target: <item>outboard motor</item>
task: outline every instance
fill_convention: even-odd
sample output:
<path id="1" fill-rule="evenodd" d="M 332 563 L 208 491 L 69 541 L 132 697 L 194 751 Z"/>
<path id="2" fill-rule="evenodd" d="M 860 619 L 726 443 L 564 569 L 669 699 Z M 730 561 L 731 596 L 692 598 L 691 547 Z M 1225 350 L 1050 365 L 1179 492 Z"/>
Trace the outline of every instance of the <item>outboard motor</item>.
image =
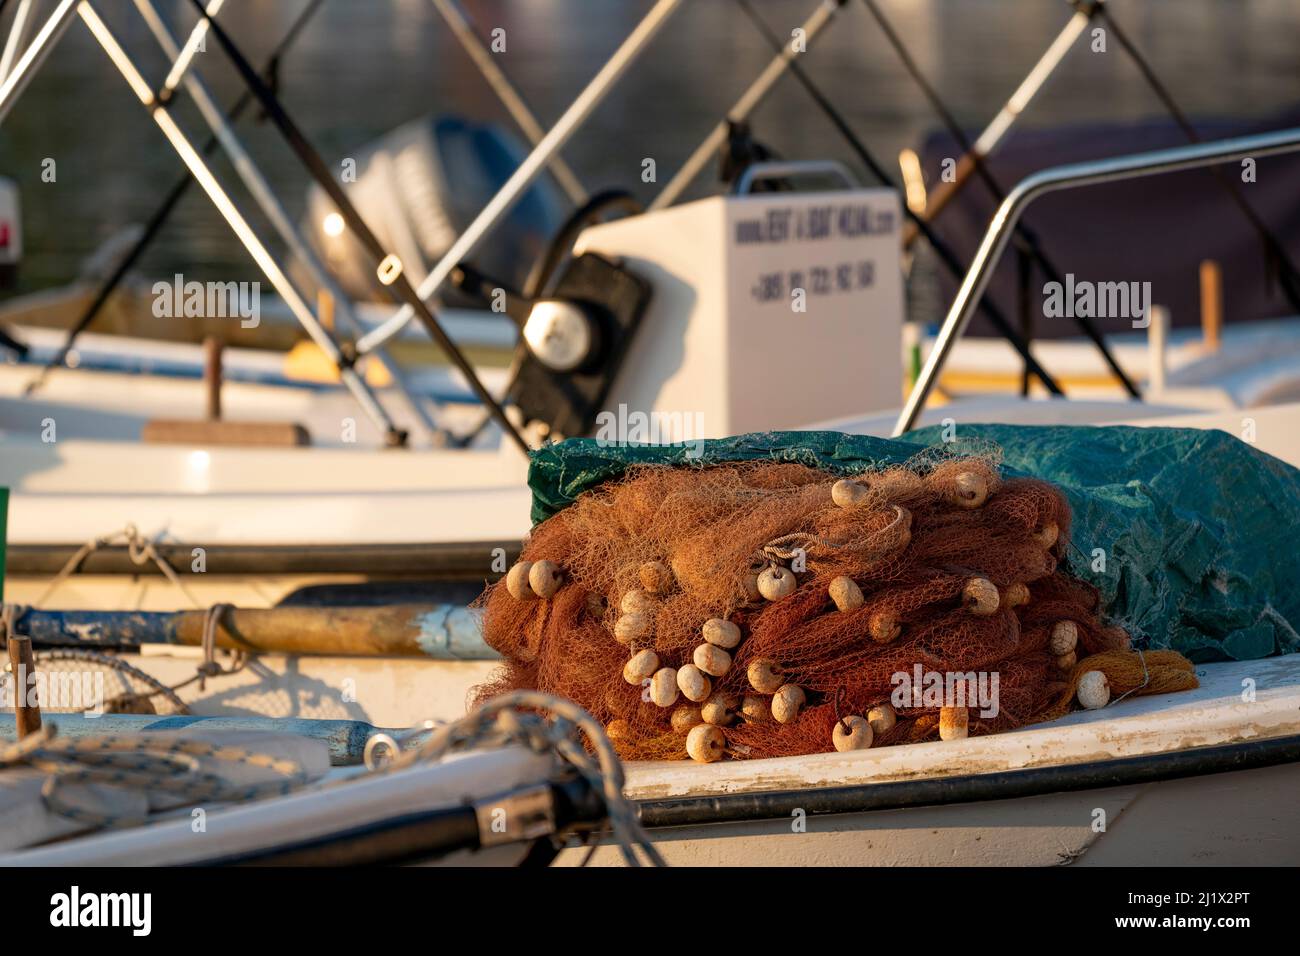
<path id="1" fill-rule="evenodd" d="M 426 274 L 523 161 L 527 150 L 515 136 L 498 126 L 447 115 L 417 119 L 398 128 L 342 159 L 340 178 L 345 192 L 386 249 L 397 254 L 415 282 Z M 564 202 L 554 185 L 542 177 L 526 192 L 473 259 L 486 272 L 521 288 L 533 263 L 541 256 L 564 219 Z M 314 184 L 308 194 L 304 232 L 350 296 L 361 301 L 380 299 L 370 259 L 352 237 L 326 194 Z M 457 292 L 450 287 L 442 294 L 455 305 Z"/>

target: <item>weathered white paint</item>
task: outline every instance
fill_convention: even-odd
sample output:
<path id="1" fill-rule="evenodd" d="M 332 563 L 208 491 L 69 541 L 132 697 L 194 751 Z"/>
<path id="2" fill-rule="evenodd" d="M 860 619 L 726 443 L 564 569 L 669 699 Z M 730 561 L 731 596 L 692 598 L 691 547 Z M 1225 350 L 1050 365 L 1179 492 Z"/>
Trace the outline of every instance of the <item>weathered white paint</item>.
<path id="1" fill-rule="evenodd" d="M 1174 780 L 1146 785 L 1050 794 L 1037 797 L 865 813 L 806 817 L 805 832 L 795 832 L 787 819 L 654 830 L 655 849 L 672 865 L 685 866 L 1244 866 L 1286 866 L 1300 859 L 1300 806 L 1293 798 L 1300 785 L 1300 765 L 1289 765 Z M 597 849 L 591 865 L 623 865 L 622 857 L 606 843 Z M 563 850 L 556 865 L 575 866 L 587 855 L 585 847 Z M 1095 829 L 1098 809 L 1104 812 L 1105 830 Z"/>

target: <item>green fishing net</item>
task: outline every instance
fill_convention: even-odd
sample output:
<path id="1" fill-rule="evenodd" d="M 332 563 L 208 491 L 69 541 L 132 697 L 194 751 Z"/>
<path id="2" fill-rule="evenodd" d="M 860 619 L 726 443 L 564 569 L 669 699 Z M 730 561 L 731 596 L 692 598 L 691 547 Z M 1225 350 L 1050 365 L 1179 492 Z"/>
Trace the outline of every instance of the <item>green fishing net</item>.
<path id="1" fill-rule="evenodd" d="M 977 451 L 1000 448 L 1004 475 L 1037 477 L 1062 488 L 1074 512 L 1068 570 L 1098 588 L 1109 617 L 1129 631 L 1137 648 L 1173 648 L 1196 662 L 1252 659 L 1300 650 L 1300 554 L 1294 539 L 1300 528 L 1300 471 L 1221 431 L 1158 427 L 962 425 L 954 452 L 965 444 Z M 643 464 L 701 467 L 728 462 L 758 460 L 798 462 L 847 474 L 868 467 L 903 463 L 946 438 L 937 425 L 894 440 L 829 432 L 779 431 L 670 446 L 609 445 L 593 439 L 572 439 L 535 452 L 529 471 L 535 523 L 565 508 L 581 493 Z"/>

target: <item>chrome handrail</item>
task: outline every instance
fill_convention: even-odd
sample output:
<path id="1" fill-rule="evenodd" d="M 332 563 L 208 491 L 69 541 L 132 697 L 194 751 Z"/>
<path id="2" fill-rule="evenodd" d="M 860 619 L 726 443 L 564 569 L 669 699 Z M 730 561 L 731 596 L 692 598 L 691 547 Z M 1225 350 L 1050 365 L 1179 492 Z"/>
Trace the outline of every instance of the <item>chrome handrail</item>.
<path id="1" fill-rule="evenodd" d="M 856 190 L 860 185 L 844 164 L 834 160 L 803 160 L 799 161 L 771 161 L 755 162 L 746 167 L 737 179 L 732 188 L 733 195 L 746 195 L 751 193 L 754 182 L 802 176 L 824 176 L 839 180 L 843 189 Z"/>
<path id="2" fill-rule="evenodd" d="M 1048 192 L 1207 166 L 1222 162 L 1300 151 L 1300 127 L 1266 133 L 1049 168 L 1027 176 L 1010 191 L 993 217 L 952 304 L 924 366 L 900 414 L 892 434 L 898 436 L 912 429 L 950 352 L 965 329 L 1018 220 L 1031 202 Z"/>

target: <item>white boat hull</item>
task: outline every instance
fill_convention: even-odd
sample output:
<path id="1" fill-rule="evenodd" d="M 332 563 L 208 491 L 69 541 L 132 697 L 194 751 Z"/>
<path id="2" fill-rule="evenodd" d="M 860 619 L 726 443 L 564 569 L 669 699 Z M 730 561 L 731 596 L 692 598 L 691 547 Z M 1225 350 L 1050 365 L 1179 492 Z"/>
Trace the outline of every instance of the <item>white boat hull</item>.
<path id="1" fill-rule="evenodd" d="M 1091 789 L 1004 800 L 989 800 L 869 812 L 808 816 L 797 831 L 795 817 L 650 829 L 656 848 L 672 866 L 1292 866 L 1300 861 L 1300 809 L 1293 798 L 1300 783 L 1300 764 L 1289 763 L 1241 772 L 1209 774 L 1140 785 Z M 600 846 L 588 865 L 622 865 L 616 847 Z M 560 855 L 559 865 L 577 865 L 586 851 L 571 848 Z"/>
<path id="2" fill-rule="evenodd" d="M 642 805 L 642 818 L 668 862 L 686 865 L 1106 865 L 1280 864 L 1300 862 L 1300 808 L 1293 799 L 1300 769 L 1300 653 L 1260 660 L 1202 665 L 1197 690 L 1121 700 L 1101 710 L 1075 712 L 1061 719 L 991 736 L 787 758 L 698 764 L 686 760 L 627 764 L 626 793 Z M 489 677 L 493 663 L 263 655 L 254 671 L 214 680 L 205 693 L 192 686 L 181 691 L 196 714 L 352 718 L 391 728 L 460 716 L 473 686 Z M 128 661 L 171 683 L 193 672 L 195 656 L 174 650 L 166 654 L 130 655 Z M 598 847 L 590 862 L 616 864 L 623 860 L 614 847 Z M 236 810 L 261 827 L 257 813 L 278 814 L 274 803 Z M 577 847 L 562 852 L 557 863 L 572 865 L 587 855 Z M 502 849 L 492 860 L 510 863 L 510 852 Z M 373 801 L 388 799 L 380 787 Z"/>

